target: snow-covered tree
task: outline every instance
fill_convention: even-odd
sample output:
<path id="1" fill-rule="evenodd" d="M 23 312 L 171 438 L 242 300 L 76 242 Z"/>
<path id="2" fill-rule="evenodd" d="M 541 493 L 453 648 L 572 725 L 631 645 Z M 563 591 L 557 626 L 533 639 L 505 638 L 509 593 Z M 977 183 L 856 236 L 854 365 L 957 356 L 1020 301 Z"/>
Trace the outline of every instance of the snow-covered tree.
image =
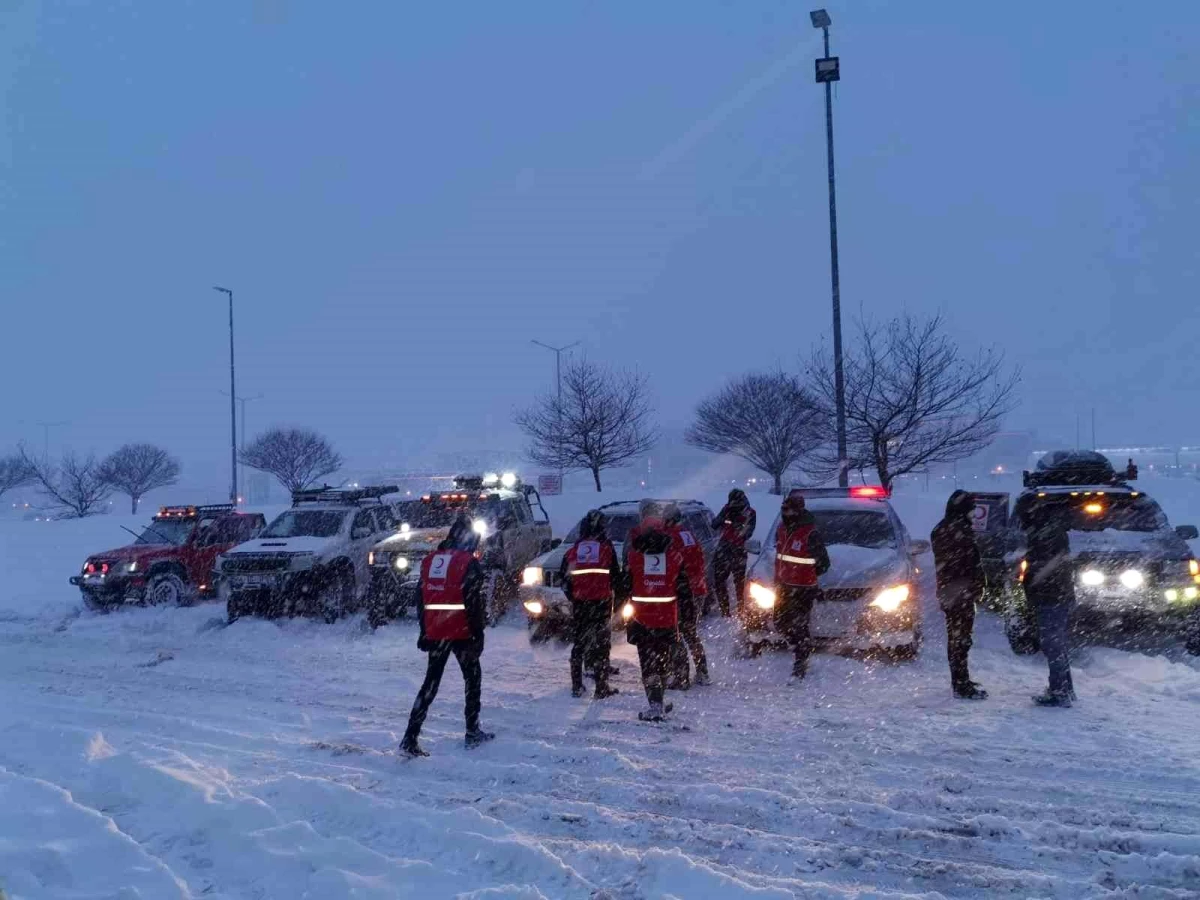
<path id="1" fill-rule="evenodd" d="M 101 464 L 92 452 L 83 458 L 70 451 L 66 452 L 58 463 L 36 459 L 22 446 L 19 451 L 21 461 L 28 469 L 50 507 L 64 518 L 81 518 L 96 514 L 104 507 L 113 490 L 111 484 L 106 480 Z"/>
<path id="2" fill-rule="evenodd" d="M 317 481 L 335 472 L 342 466 L 343 460 L 325 437 L 310 429 L 277 427 L 265 431 L 242 451 L 239 458 L 244 465 L 275 476 L 290 493 L 313 486 Z"/>

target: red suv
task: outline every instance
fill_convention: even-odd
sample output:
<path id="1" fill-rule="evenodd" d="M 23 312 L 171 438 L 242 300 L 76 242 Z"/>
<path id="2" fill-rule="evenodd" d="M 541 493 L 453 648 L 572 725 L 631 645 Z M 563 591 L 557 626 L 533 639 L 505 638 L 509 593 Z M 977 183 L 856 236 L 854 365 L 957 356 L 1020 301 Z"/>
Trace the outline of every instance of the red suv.
<path id="1" fill-rule="evenodd" d="M 88 556 L 80 574 L 71 578 L 70 583 L 80 587 L 85 605 L 93 609 L 107 609 L 129 603 L 161 605 L 184 605 L 214 593 L 211 575 L 217 556 L 236 545 L 252 539 L 265 527 L 265 517 L 259 513 L 238 513 L 231 504 L 163 507 L 133 543 L 117 549 Z"/>

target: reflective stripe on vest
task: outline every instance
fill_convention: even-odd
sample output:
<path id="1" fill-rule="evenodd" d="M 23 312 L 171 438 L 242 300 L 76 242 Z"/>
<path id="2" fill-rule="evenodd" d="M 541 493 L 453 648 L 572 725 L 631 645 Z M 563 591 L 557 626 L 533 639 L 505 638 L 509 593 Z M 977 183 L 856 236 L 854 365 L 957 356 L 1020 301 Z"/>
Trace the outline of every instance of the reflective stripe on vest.
<path id="1" fill-rule="evenodd" d="M 776 553 L 776 558 L 783 561 L 796 564 L 805 565 L 816 565 L 816 559 L 805 557 L 797 557 L 779 553 Z"/>
<path id="2" fill-rule="evenodd" d="M 599 569 L 571 569 L 568 574 L 575 575 L 610 575 L 610 570 L 601 568 Z"/>
<path id="3" fill-rule="evenodd" d="M 675 603 L 677 598 L 674 595 L 669 597 L 632 597 L 631 600 L 634 603 Z"/>
<path id="4" fill-rule="evenodd" d="M 452 610 L 465 610 L 466 608 L 465 604 L 426 604 L 424 609 L 431 610 L 449 611 Z"/>

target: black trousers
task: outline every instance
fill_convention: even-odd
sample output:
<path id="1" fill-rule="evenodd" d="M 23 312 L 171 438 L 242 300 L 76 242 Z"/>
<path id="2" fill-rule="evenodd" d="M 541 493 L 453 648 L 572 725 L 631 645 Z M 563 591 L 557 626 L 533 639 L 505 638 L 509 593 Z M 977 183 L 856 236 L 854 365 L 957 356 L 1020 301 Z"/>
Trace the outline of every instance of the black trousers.
<path id="1" fill-rule="evenodd" d="M 726 544 L 720 544 L 715 552 L 713 563 L 714 591 L 723 616 L 730 616 L 730 604 L 728 592 L 728 579 L 733 576 L 736 594 L 735 599 L 734 612 L 740 611 L 744 600 L 748 557 L 745 551 Z"/>
<path id="2" fill-rule="evenodd" d="M 813 643 L 811 635 L 811 617 L 814 605 L 820 595 L 820 588 L 780 585 L 778 589 L 778 608 L 776 614 L 776 626 L 792 645 L 795 661 L 799 665 L 806 665 L 813 649 Z"/>
<path id="3" fill-rule="evenodd" d="M 465 688 L 465 712 L 466 730 L 470 732 L 478 730 L 481 705 L 481 690 L 482 672 L 480 660 L 480 652 L 467 642 L 438 642 L 428 653 L 426 676 L 413 705 L 405 738 L 416 740 L 419 734 L 430 707 L 438 692 L 443 674 L 450 655 L 454 655 L 462 672 Z"/>
<path id="4" fill-rule="evenodd" d="M 695 664 L 697 675 L 708 670 L 704 647 L 698 632 L 699 612 L 697 605 L 691 598 L 681 598 L 679 602 L 679 631 L 672 653 L 672 683 L 689 684 L 690 680 L 689 651 Z"/>
<path id="5" fill-rule="evenodd" d="M 963 601 L 956 601 L 944 609 L 946 619 L 948 646 L 948 657 L 952 686 L 957 689 L 969 687 L 970 683 L 968 661 L 968 654 L 973 642 L 973 632 L 976 610 L 974 599 Z"/>
<path id="6" fill-rule="evenodd" d="M 677 630 L 673 628 L 661 628 L 651 629 L 636 625 L 634 629 L 643 685 L 648 699 L 650 703 L 662 703 L 670 670 L 671 655 L 677 640 Z"/>
<path id="7" fill-rule="evenodd" d="M 612 601 L 572 601 L 572 628 L 573 644 L 570 656 L 570 671 L 572 687 L 582 687 L 584 667 L 592 672 L 600 689 L 607 684 L 611 647 L 611 623 Z"/>

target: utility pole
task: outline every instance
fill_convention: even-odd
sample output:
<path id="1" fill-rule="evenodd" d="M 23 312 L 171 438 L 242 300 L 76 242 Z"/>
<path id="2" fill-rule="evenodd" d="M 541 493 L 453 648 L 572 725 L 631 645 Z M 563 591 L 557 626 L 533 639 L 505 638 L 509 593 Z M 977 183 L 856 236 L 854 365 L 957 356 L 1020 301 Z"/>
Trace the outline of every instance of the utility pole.
<path id="1" fill-rule="evenodd" d="M 214 290 L 227 295 L 229 307 L 230 368 L 230 387 L 231 469 L 231 501 L 236 507 L 238 503 L 237 442 L 236 391 L 235 370 L 234 337 L 233 296 L 232 290 L 214 285 Z"/>
<path id="2" fill-rule="evenodd" d="M 562 353 L 579 345 L 582 341 L 577 341 L 561 347 L 556 347 L 534 339 L 532 343 L 555 353 L 556 359 L 556 376 L 558 411 L 558 425 L 561 438 L 562 422 L 562 397 L 561 364 Z M 564 475 L 560 457 L 559 474 L 560 478 Z"/>
<path id="3" fill-rule="evenodd" d="M 1092 447 L 1093 451 L 1097 450 L 1098 445 L 1096 435 L 1096 412 L 1095 407 L 1092 407 L 1091 412 L 1091 427 Z"/>
<path id="4" fill-rule="evenodd" d="M 245 440 L 247 435 L 246 416 L 246 403 L 262 399 L 265 397 L 261 393 L 250 397 L 237 397 L 236 400 L 241 406 L 240 428 L 241 444 L 240 453 L 244 453 L 245 447 Z M 241 469 L 243 484 L 246 481 L 244 467 L 244 465 Z M 224 396 L 229 396 L 228 392 L 223 391 L 219 392 Z"/>
<path id="5" fill-rule="evenodd" d="M 832 83 L 840 80 L 840 58 L 830 56 L 829 28 L 832 20 L 825 9 L 810 12 L 811 25 L 823 31 L 824 57 L 815 61 L 816 82 L 824 84 L 825 98 L 830 235 L 831 275 L 837 447 L 839 463 L 839 486 L 848 487 L 847 438 L 839 270 L 837 229 L 832 94 Z"/>
<path id="6" fill-rule="evenodd" d="M 49 457 L 48 453 L 49 435 L 50 428 L 61 427 L 70 424 L 65 421 L 58 421 L 56 422 L 37 422 L 36 424 L 43 429 L 43 455 L 42 460 L 44 464 L 48 463 Z"/>

